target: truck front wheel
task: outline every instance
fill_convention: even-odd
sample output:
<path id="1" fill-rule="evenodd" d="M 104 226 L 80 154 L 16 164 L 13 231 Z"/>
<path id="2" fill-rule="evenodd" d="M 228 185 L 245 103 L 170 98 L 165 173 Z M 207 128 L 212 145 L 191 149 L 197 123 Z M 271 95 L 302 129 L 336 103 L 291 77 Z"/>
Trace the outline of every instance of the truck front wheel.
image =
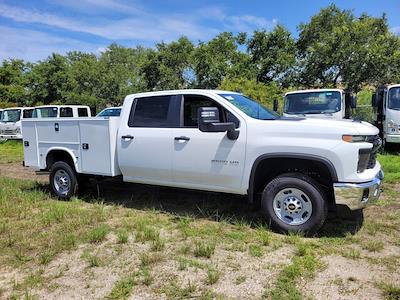
<path id="1" fill-rule="evenodd" d="M 285 232 L 301 232 L 308 235 L 316 232 L 322 226 L 326 219 L 328 207 L 325 194 L 314 180 L 305 175 L 296 173 L 287 173 L 279 176 L 268 183 L 263 192 L 261 202 L 262 209 L 270 224 L 279 230 Z"/>
<path id="2" fill-rule="evenodd" d="M 77 192 L 78 186 L 77 177 L 75 171 L 66 162 L 60 161 L 53 164 L 51 168 L 49 179 L 52 192 L 60 199 L 68 199 L 72 197 Z"/>

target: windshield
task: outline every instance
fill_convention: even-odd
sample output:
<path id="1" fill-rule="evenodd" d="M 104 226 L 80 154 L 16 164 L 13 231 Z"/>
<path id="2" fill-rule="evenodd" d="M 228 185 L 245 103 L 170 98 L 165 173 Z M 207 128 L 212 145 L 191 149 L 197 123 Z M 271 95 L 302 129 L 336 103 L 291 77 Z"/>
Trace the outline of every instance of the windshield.
<path id="1" fill-rule="evenodd" d="M 256 119 L 263 120 L 274 120 L 279 118 L 278 114 L 268 109 L 254 100 L 251 99 L 241 94 L 218 94 L 249 116 Z"/>
<path id="2" fill-rule="evenodd" d="M 57 107 L 46 107 L 44 108 L 35 108 L 33 114 L 32 118 L 56 118 L 58 110 Z"/>
<path id="3" fill-rule="evenodd" d="M 341 110 L 341 93 L 337 91 L 325 91 L 323 92 L 313 92 L 299 93 L 289 94 L 285 96 L 284 112 L 290 114 L 314 114 L 333 113 L 337 112 Z"/>
<path id="4" fill-rule="evenodd" d="M 19 109 L 13 109 L 11 110 L 7 110 L 3 111 L 2 122 L 16 122 L 20 120 L 21 112 L 21 110 Z"/>
<path id="5" fill-rule="evenodd" d="M 396 88 L 392 88 L 389 90 L 388 107 L 389 109 L 400 110 L 400 87 L 394 87 Z"/>
<path id="6" fill-rule="evenodd" d="M 0 111 L 0 122 L 2 118 L 2 115 L 3 111 Z"/>
<path id="7" fill-rule="evenodd" d="M 109 108 L 111 109 L 106 109 L 99 113 L 97 116 L 106 117 L 107 117 L 116 116 L 114 117 L 120 116 L 121 110 L 121 108 L 111 108 L 113 109 Z"/>

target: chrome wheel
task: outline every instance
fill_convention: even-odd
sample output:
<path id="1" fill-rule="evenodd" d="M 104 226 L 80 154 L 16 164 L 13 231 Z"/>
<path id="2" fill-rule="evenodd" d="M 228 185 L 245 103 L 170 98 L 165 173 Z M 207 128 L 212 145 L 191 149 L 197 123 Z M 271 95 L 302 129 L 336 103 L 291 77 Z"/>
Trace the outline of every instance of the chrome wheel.
<path id="1" fill-rule="evenodd" d="M 65 171 L 61 169 L 59 170 L 57 170 L 54 176 L 53 182 L 55 190 L 62 195 L 67 195 L 71 188 L 71 179 L 69 174 Z"/>
<path id="2" fill-rule="evenodd" d="M 308 221 L 312 214 L 312 203 L 309 197 L 304 192 L 299 189 L 295 188 L 285 188 L 277 193 L 273 200 L 273 208 L 276 215 L 280 220 L 289 225 L 301 225 Z"/>

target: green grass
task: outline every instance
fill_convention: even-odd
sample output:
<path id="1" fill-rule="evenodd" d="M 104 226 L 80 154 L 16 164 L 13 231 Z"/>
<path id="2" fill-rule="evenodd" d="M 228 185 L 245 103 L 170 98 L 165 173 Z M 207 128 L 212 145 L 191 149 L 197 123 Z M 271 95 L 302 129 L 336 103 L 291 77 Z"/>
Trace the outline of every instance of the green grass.
<path id="1" fill-rule="evenodd" d="M 127 299 L 130 295 L 134 286 L 136 283 L 136 274 L 129 274 L 129 275 L 122 278 L 114 285 L 110 294 L 107 298 L 112 299 Z"/>
<path id="2" fill-rule="evenodd" d="M 220 272 L 234 272 L 232 284 L 247 286 L 251 280 L 242 273 L 244 263 L 232 260 L 237 253 L 244 259 L 265 261 L 269 259 L 269 254 L 281 247 L 289 248 L 288 253 L 295 253 L 290 262 L 277 266 L 266 263 L 264 267 L 273 268 L 278 272 L 277 277 L 265 283 L 265 297 L 275 299 L 304 299 L 298 285 L 303 283 L 303 277 L 308 281 L 321 266 L 321 258 L 327 255 L 340 255 L 358 262 L 384 266 L 389 274 L 400 267 L 397 256 L 382 258 L 377 255 L 389 245 L 400 245 L 400 212 L 387 208 L 398 201 L 398 186 L 394 184 L 400 176 L 400 159 L 395 155 L 379 155 L 390 184 L 385 184 L 385 200 L 372 209 L 368 209 L 364 224 L 357 233 L 336 235 L 337 228 L 345 225 L 334 222 L 334 229 L 325 231 L 323 236 L 307 239 L 297 234 L 282 235 L 271 232 L 266 225 L 246 216 L 242 211 L 238 213 L 230 211 L 229 205 L 220 204 L 208 210 L 197 203 L 194 210 L 187 212 L 187 207 L 192 199 L 167 209 L 161 207 L 177 198 L 185 197 L 175 191 L 167 196 L 172 198 L 164 202 L 161 195 L 155 200 L 149 196 L 133 195 L 126 207 L 114 203 L 119 196 L 102 202 L 88 195 L 83 198 L 75 198 L 70 201 L 59 201 L 50 195 L 47 187 L 27 180 L 16 180 L 0 177 L 0 265 L 20 270 L 26 275 L 15 287 L 12 292 L 16 298 L 23 298 L 26 290 L 31 298 L 35 296 L 35 289 L 41 289 L 51 285 L 51 278 L 42 276 L 39 270 L 46 270 L 57 255 L 83 249 L 83 255 L 79 258 L 87 273 L 94 273 L 97 267 L 106 266 L 113 269 L 114 274 L 123 274 L 108 293 L 108 298 L 129 298 L 136 285 L 148 286 L 153 298 L 163 297 L 176 298 L 196 297 L 200 299 L 212 299 L 218 296 L 209 290 L 213 284 L 221 285 L 226 278 Z M 22 145 L 14 142 L 0 143 L 0 153 L 5 153 L 5 149 L 14 149 L 5 161 L 19 161 L 16 154 L 22 151 Z M 382 286 L 382 293 L 389 299 L 398 299 L 398 286 Z M 192 282 L 178 280 L 180 275 L 185 276 L 185 271 L 199 276 Z M 173 261 L 174 268 L 167 270 L 172 274 L 165 274 L 162 266 Z M 217 246 L 220 253 L 226 254 L 226 261 L 214 256 Z M 104 251 L 113 251 L 112 260 L 108 259 Z M 147 203 L 149 198 L 157 203 L 150 207 Z M 107 239 L 109 232 L 115 233 L 116 237 Z M 125 259 L 128 250 L 132 260 Z M 167 278 L 172 280 L 160 282 L 160 278 Z M 218 268 L 212 265 L 218 260 Z"/>
<path id="3" fill-rule="evenodd" d="M 23 161 L 23 149 L 22 142 L 20 141 L 11 140 L 7 141 L 0 141 L 0 162 L 1 164 L 10 163 L 19 163 Z"/>
<path id="4" fill-rule="evenodd" d="M 317 269 L 319 269 L 322 265 L 313 252 L 310 247 L 306 246 L 302 246 L 302 250 L 297 251 L 297 255 L 292 258 L 292 263 L 284 267 L 278 276 L 275 285 L 272 289 L 267 289 L 265 293 L 264 292 L 264 297 L 269 298 L 273 300 L 288 299 L 304 299 L 301 293 L 298 289 L 296 283 L 301 278 L 312 278 Z"/>
<path id="5" fill-rule="evenodd" d="M 215 244 L 214 242 L 206 241 L 195 241 L 195 245 L 194 254 L 196 257 L 202 257 L 209 258 L 214 254 L 215 248 Z"/>
<path id="6" fill-rule="evenodd" d="M 379 162 L 380 162 L 385 173 L 385 177 L 384 182 L 387 183 L 393 183 L 400 182 L 400 155 L 396 154 L 380 154 L 378 157 Z"/>
<path id="7" fill-rule="evenodd" d="M 386 283 L 381 282 L 383 283 L 378 284 L 378 286 L 382 291 L 385 298 L 385 299 L 390 300 L 399 300 L 400 298 L 400 287 L 399 285 L 395 285 Z"/>

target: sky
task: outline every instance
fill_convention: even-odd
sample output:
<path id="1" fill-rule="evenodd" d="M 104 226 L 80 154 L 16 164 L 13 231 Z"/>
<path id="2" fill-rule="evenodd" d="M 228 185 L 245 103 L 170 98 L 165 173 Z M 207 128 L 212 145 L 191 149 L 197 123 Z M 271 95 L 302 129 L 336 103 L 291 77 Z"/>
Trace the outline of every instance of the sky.
<path id="1" fill-rule="evenodd" d="M 14 58 L 35 61 L 44 59 L 53 52 L 64 54 L 69 51 L 77 50 L 99 54 L 109 45 L 114 42 L 128 47 L 143 46 L 152 47 L 158 42 L 175 40 L 184 34 L 194 42 L 209 40 L 222 31 L 241 32 L 251 32 L 262 29 L 270 30 L 277 24 L 282 24 L 290 30 L 296 38 L 298 34 L 297 27 L 301 22 L 306 22 L 322 8 L 334 2 L 340 9 L 351 9 L 357 16 L 364 12 L 370 15 L 378 17 L 386 13 L 391 31 L 400 35 L 400 0 L 342 0 L 336 1 L 316 0 L 289 0 L 273 1 L 267 0 L 227 1 L 155 0 L 42 0 L 19 1 L 13 0 L 0 0 L 0 60 Z"/>

